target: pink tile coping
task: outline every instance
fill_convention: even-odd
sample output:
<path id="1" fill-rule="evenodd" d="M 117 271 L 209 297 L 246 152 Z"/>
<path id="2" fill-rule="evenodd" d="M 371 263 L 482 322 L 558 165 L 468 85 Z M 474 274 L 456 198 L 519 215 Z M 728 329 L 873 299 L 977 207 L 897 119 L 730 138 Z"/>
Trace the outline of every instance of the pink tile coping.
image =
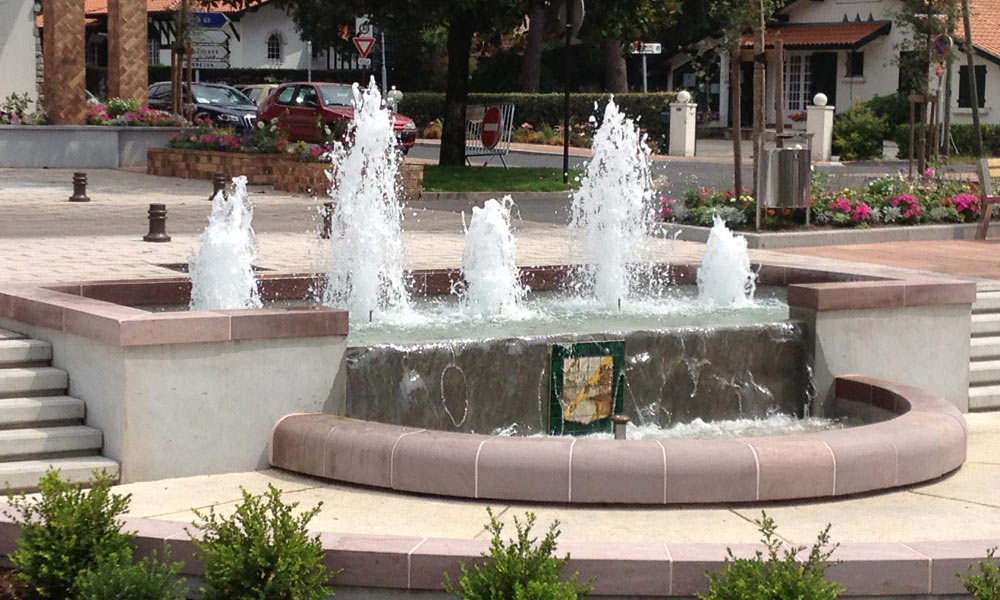
<path id="1" fill-rule="evenodd" d="M 112 345 L 133 346 L 347 335 L 348 328 L 347 312 L 327 307 L 293 308 L 266 308 L 249 311 L 191 311 L 175 313 L 149 312 L 143 306 L 181 304 L 188 302 L 191 286 L 189 278 L 173 278 L 142 280 L 97 281 L 43 285 L 0 285 L 0 317 L 74 334 Z M 757 265 L 761 284 L 788 286 L 788 305 L 815 310 L 835 310 L 961 304 L 975 301 L 975 283 L 940 279 L 891 280 L 850 273 L 767 265 Z M 258 278 L 263 300 L 295 300 L 309 297 L 323 288 L 323 278 L 312 274 L 264 275 Z M 411 272 L 407 277 L 412 292 L 420 294 L 444 294 L 462 277 L 458 270 L 425 270 Z M 576 271 L 575 267 L 558 265 L 521 268 L 523 281 L 535 291 L 556 290 Z M 659 265 L 656 269 L 678 284 L 694 283 L 698 265 L 692 264 Z"/>
<path id="2" fill-rule="evenodd" d="M 451 497 L 573 504 L 611 504 L 648 505 L 770 501 L 832 497 L 887 489 L 934 479 L 959 468 L 965 462 L 967 433 L 960 412 L 944 399 L 914 387 L 858 376 L 842 376 L 835 379 L 836 396 L 843 401 L 872 405 L 877 400 L 897 416 L 878 423 L 817 433 L 724 440 L 608 440 L 565 437 L 504 437 L 415 429 L 319 413 L 289 415 L 280 420 L 272 432 L 268 453 L 272 466 L 313 476 L 381 488 Z"/>
<path id="3" fill-rule="evenodd" d="M 706 573 L 723 569 L 728 547 L 738 558 L 749 558 L 763 546 L 750 544 L 697 544 L 652 540 L 640 543 L 605 541 L 560 541 L 557 554 L 571 556 L 563 574 L 579 573 L 580 581 L 594 580 L 592 597 L 690 597 L 709 588 Z M 403 536 L 342 532 L 319 532 L 319 536 L 325 555 L 324 562 L 331 571 L 341 570 L 331 579 L 335 593 L 339 586 L 388 590 L 440 591 L 446 571 L 454 582 L 460 575 L 460 564 L 481 563 L 489 548 L 489 540 Z M 835 563 L 827 571 L 827 579 L 840 582 L 846 589 L 844 596 L 910 596 L 960 594 L 965 592 L 955 574 L 986 558 L 987 549 L 1000 545 L 1000 539 L 915 542 L 866 542 L 841 544 L 831 557 Z M 205 565 L 195 558 L 195 544 L 191 536 L 197 534 L 191 523 L 125 516 L 123 530 L 134 533 L 137 559 L 170 546 L 173 561 L 183 561 L 182 576 L 201 576 Z M 10 506 L 0 501 L 0 555 L 7 556 L 16 549 L 21 530 L 9 516 Z"/>

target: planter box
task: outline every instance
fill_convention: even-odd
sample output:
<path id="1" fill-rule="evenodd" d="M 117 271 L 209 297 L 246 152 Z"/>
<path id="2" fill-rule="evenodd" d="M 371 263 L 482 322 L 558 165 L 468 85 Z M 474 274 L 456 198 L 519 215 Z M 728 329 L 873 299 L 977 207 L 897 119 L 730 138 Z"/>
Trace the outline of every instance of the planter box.
<path id="1" fill-rule="evenodd" d="M 150 148 L 148 152 L 147 173 L 153 175 L 205 179 L 212 179 L 215 172 L 222 172 L 229 178 L 245 174 L 251 184 L 272 184 L 276 190 L 320 196 L 328 194 L 330 184 L 325 172 L 333 167 L 328 163 L 314 163 L 297 161 L 274 154 L 249 154 L 188 149 L 164 148 Z M 411 200 L 421 199 L 424 165 L 404 162 L 400 171 L 400 182 L 405 196 Z"/>
<path id="2" fill-rule="evenodd" d="M 202 179 L 211 180 L 215 172 L 223 172 L 227 178 L 245 175 L 251 184 L 273 184 L 275 180 L 275 165 L 283 160 L 276 154 L 251 154 L 202 150 L 167 148 L 150 148 L 148 152 L 147 173 L 153 175 Z"/>
<path id="3" fill-rule="evenodd" d="M 176 127 L 145 127 L 0 125 L 0 167 L 55 168 L 114 168 L 146 165 L 147 150 L 166 146 L 168 136 L 184 130 Z"/>

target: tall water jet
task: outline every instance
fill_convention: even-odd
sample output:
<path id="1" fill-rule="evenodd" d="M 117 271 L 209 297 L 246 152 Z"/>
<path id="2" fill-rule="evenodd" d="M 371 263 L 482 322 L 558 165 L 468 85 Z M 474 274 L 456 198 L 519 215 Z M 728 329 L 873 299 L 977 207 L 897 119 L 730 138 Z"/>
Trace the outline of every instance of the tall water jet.
<path id="1" fill-rule="evenodd" d="M 743 236 L 734 236 L 721 218 L 715 215 L 702 262 L 697 274 L 697 282 L 700 300 L 720 305 L 745 305 L 752 301 L 756 285 L 756 276 L 751 269 L 746 240 Z"/>
<path id="2" fill-rule="evenodd" d="M 514 204 L 509 194 L 500 201 L 493 199 L 487 200 L 482 208 L 473 207 L 470 223 L 465 232 L 465 244 L 462 259 L 462 267 L 465 285 L 462 295 L 463 305 L 471 311 L 485 317 L 510 316 L 515 313 L 528 290 L 522 285 L 518 268 L 515 261 L 516 243 L 511 230 L 511 210 Z"/>
<path id="3" fill-rule="evenodd" d="M 630 295 L 635 284 L 635 265 L 641 261 L 647 233 L 652 223 L 652 187 L 649 159 L 650 151 L 646 139 L 632 120 L 621 113 L 611 97 L 605 110 L 604 117 L 593 138 L 593 153 L 578 191 L 573 194 L 570 221 L 570 233 L 575 242 L 581 236 L 583 257 L 586 261 L 585 285 L 591 287 L 598 302 L 611 308 Z"/>
<path id="4" fill-rule="evenodd" d="M 190 306 L 191 310 L 213 310 L 255 308 L 262 306 L 252 267 L 257 251 L 255 235 L 252 227 L 253 207 L 246 190 L 247 177 L 240 176 L 232 179 L 232 194 L 227 198 L 223 192 L 218 192 L 213 199 L 209 223 L 200 238 L 201 246 L 197 253 L 189 256 L 188 263 L 192 287 Z"/>
<path id="5" fill-rule="evenodd" d="M 409 304 L 404 277 L 404 254 L 401 223 L 403 216 L 397 177 L 401 160 L 393 127 L 391 112 L 385 108 L 373 77 L 364 91 L 355 83 L 353 87 L 355 116 L 351 133 L 353 145 L 337 144 L 333 152 L 332 195 L 335 203 L 331 220 L 329 254 L 331 258 L 323 300 L 324 304 L 346 308 L 360 321 L 367 321 L 370 315 L 379 315 L 389 312 L 409 312 Z"/>

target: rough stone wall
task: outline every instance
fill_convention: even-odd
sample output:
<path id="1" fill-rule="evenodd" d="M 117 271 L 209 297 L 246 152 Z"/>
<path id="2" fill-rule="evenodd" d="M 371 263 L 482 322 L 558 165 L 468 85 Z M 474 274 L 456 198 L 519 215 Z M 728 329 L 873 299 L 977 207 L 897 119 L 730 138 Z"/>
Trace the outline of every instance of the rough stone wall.
<path id="1" fill-rule="evenodd" d="M 85 24 L 83 3 L 79 0 L 47 0 L 43 3 L 45 80 L 44 85 L 45 109 L 50 121 L 56 124 L 84 124 L 86 120 Z"/>
<path id="2" fill-rule="evenodd" d="M 144 105 L 147 100 L 148 74 L 147 11 L 145 0 L 108 0 L 108 97 L 134 98 Z"/>

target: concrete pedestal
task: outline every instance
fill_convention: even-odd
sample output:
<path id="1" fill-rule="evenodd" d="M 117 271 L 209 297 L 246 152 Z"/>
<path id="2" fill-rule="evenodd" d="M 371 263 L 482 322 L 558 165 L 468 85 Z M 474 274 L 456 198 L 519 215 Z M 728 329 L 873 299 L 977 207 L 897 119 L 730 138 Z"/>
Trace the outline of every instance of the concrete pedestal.
<path id="1" fill-rule="evenodd" d="M 695 150 L 696 103 L 678 103 L 670 103 L 670 132 L 668 154 L 676 156 L 694 156 Z"/>
<path id="2" fill-rule="evenodd" d="M 833 120 L 835 107 L 831 106 L 814 106 L 807 107 L 807 133 L 812 135 L 812 161 L 830 161 L 832 153 L 832 136 Z"/>

